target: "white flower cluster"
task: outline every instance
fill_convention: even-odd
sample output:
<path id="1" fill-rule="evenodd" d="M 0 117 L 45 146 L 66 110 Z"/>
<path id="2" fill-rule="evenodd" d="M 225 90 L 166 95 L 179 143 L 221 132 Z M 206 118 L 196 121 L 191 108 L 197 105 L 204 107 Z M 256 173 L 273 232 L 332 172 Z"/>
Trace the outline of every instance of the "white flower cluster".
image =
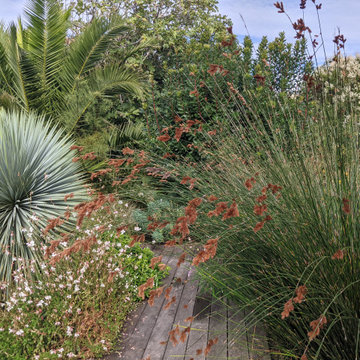
<path id="1" fill-rule="evenodd" d="M 334 60 L 323 66 L 319 70 L 321 75 L 325 80 L 323 84 L 325 93 L 332 95 L 335 102 L 343 103 L 346 101 L 350 101 L 356 106 L 357 110 L 360 110 L 360 56 L 359 54 L 355 56 L 339 57 L 335 62 Z"/>
<path id="2" fill-rule="evenodd" d="M 4 305 L 2 311 L 10 318 L 17 319 L 11 322 L 11 326 L 0 328 L 0 330 L 22 339 L 27 331 L 36 332 L 41 329 L 31 329 L 31 324 L 28 320 L 30 312 L 36 316 L 41 316 L 45 313 L 50 313 L 54 327 L 63 329 L 63 337 L 69 337 L 74 340 L 80 336 L 80 331 L 76 327 L 76 323 L 69 321 L 72 317 L 81 316 L 82 310 L 81 299 L 91 291 L 99 291 L 103 288 L 104 293 L 111 294 L 117 287 L 121 288 L 124 303 L 130 302 L 137 292 L 137 288 L 127 270 L 122 267 L 122 262 L 130 256 L 127 252 L 129 246 L 122 243 L 98 240 L 95 246 L 83 254 L 80 261 L 74 266 L 70 265 L 75 261 L 70 257 L 66 258 L 66 267 L 50 265 L 46 261 L 40 264 L 44 277 L 40 280 L 29 282 L 24 275 L 24 272 L 21 265 L 14 273 L 16 288 Z M 58 349 L 52 349 L 50 353 L 62 358 L 72 358 L 78 356 L 72 352 L 66 353 L 60 345 Z M 107 344 L 103 339 L 102 345 L 105 350 Z M 96 228 L 90 233 L 96 233 Z M 21 264 L 21 259 L 16 260 Z"/>

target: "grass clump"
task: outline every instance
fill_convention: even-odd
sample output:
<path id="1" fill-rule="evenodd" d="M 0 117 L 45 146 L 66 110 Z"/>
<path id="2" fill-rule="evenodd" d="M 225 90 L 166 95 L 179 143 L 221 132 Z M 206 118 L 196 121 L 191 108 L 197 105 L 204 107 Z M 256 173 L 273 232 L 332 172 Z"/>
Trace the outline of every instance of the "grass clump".
<path id="1" fill-rule="evenodd" d="M 236 102 L 237 112 L 230 109 L 228 96 L 222 98 L 222 113 L 230 127 L 213 128 L 211 134 L 206 134 L 209 146 L 203 149 L 208 160 L 195 163 L 184 158 L 171 161 L 158 158 L 152 160 L 158 174 L 171 174 L 162 185 L 166 199 L 186 208 L 184 213 L 178 218 L 172 231 L 173 243 L 182 242 L 190 236 L 205 244 L 204 250 L 194 256 L 194 264 L 200 264 L 198 269 L 205 288 L 212 289 L 218 296 L 230 298 L 239 304 L 239 308 L 247 311 L 246 323 L 251 327 L 257 324 L 265 324 L 270 342 L 270 350 L 276 358 L 329 359 L 356 359 L 359 354 L 360 342 L 359 334 L 360 312 L 358 297 L 360 286 L 359 240 L 360 236 L 359 215 L 359 108 L 352 98 L 339 102 L 330 94 L 318 90 L 316 72 L 312 81 L 304 80 L 306 97 L 299 95 L 271 97 L 268 102 L 259 102 L 256 96 L 246 93 L 247 103 L 239 101 L 235 91 L 231 101 Z M 241 323 L 233 335 L 239 340 L 247 329 Z"/>

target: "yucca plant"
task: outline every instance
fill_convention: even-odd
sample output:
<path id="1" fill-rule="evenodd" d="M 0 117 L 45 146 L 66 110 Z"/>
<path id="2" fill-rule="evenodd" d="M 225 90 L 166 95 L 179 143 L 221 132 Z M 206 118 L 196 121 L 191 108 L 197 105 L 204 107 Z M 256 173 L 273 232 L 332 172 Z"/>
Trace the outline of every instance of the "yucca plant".
<path id="1" fill-rule="evenodd" d="M 17 268 L 20 258 L 27 264 L 34 260 L 33 265 L 36 265 L 41 258 L 41 246 L 46 242 L 43 231 L 48 224 L 48 220 L 63 216 L 66 211 L 85 198 L 85 192 L 79 171 L 79 165 L 71 161 L 74 155 L 70 148 L 72 144 L 64 133 L 46 123 L 43 116 L 38 116 L 32 113 L 5 112 L 3 109 L 0 113 L 0 246 L 0 281 L 11 281 L 12 271 Z M 71 217 L 68 222 L 59 228 L 63 232 L 70 230 Z M 55 233 L 49 233 L 47 239 L 51 239 Z M 71 194 L 71 198 L 65 200 L 65 196 Z"/>
<path id="2" fill-rule="evenodd" d="M 129 29 L 121 18 L 107 19 L 96 19 L 76 38 L 69 38 L 70 20 L 69 22 L 70 10 L 64 11 L 58 0 L 30 0 L 25 11 L 25 22 L 19 21 L 17 25 L 13 24 L 7 29 L 0 28 L 0 85 L 1 97 L 8 100 L 0 103 L 8 108 L 15 106 L 25 111 L 36 110 L 66 125 L 69 130 L 73 130 L 79 123 L 86 112 L 96 99 L 123 93 L 129 93 L 136 96 L 141 96 L 144 92 L 144 82 L 138 72 L 126 66 L 126 60 L 139 50 L 148 45 L 141 43 L 125 49 L 115 63 L 106 64 L 104 57 L 111 43 Z"/>

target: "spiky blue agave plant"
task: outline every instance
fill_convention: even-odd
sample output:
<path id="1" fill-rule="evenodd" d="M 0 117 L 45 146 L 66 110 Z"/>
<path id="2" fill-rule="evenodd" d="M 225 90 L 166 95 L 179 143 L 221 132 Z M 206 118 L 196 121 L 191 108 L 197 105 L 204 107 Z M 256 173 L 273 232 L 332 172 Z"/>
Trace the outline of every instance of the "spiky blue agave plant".
<path id="1" fill-rule="evenodd" d="M 33 259 L 37 264 L 41 259 L 41 247 L 45 241 L 43 230 L 48 225 L 48 220 L 64 215 L 67 209 L 71 208 L 77 203 L 84 200 L 86 194 L 77 163 L 72 162 L 75 153 L 69 149 L 72 144 L 68 136 L 62 131 L 44 121 L 44 118 L 33 113 L 21 113 L 0 111 L 0 281 L 11 282 L 11 273 L 17 266 L 19 259 L 23 259 L 22 263 L 29 264 Z M 70 230 L 71 221 L 63 225 L 60 230 L 65 232 Z M 65 195 L 74 193 L 73 198 L 65 200 Z M 54 232 L 50 237 L 55 236 Z"/>

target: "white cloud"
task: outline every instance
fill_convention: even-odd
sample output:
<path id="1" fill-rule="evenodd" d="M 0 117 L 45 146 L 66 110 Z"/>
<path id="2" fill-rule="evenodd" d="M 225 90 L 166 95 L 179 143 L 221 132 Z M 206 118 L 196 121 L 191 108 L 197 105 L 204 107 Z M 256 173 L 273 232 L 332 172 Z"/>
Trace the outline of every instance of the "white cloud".
<path id="1" fill-rule="evenodd" d="M 244 19 L 251 36 L 258 38 L 266 35 L 270 40 L 277 36 L 281 31 L 285 31 L 287 36 L 288 41 L 293 41 L 295 33 L 288 18 L 283 14 L 278 14 L 274 4 L 275 0 L 219 0 L 219 9 L 220 13 L 227 15 L 231 18 L 234 24 L 234 33 L 240 35 L 246 34 L 246 30 L 240 15 L 241 14 Z M 333 54 L 334 45 L 332 41 L 338 31 L 338 27 L 347 40 L 346 44 L 346 52 L 349 54 L 355 54 L 358 50 L 360 53 L 360 28 L 359 24 L 360 5 L 360 1 L 354 0 L 323 0 L 322 9 L 318 12 L 320 13 L 322 29 L 325 41 L 328 56 Z M 305 24 L 313 30 L 313 34 L 319 34 L 319 29 L 316 11 L 314 5 L 311 0 L 307 0 L 307 7 L 304 12 L 305 20 Z M 293 21 L 303 16 L 303 12 L 299 8 L 300 0 L 283 0 L 284 6 Z M 317 0 L 316 3 L 321 3 L 321 0 Z"/>

